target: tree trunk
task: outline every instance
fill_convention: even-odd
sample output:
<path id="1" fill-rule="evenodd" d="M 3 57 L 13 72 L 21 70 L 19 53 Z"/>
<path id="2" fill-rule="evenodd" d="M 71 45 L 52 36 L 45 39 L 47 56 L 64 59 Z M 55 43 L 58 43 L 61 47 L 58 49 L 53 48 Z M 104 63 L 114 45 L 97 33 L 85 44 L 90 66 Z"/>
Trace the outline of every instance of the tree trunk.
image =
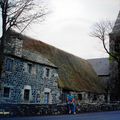
<path id="1" fill-rule="evenodd" d="M 2 83 L 1 85 L 2 82 L 2 78 L 1 80 L 3 70 L 4 58 L 4 50 L 5 46 L 6 34 L 6 30 L 7 24 L 6 23 L 7 15 L 8 1 L 9 0 L 5 0 L 3 4 L 1 2 L 2 5 L 1 6 L 2 20 L 2 37 L 0 39 L 0 90 L 1 92 Z"/>

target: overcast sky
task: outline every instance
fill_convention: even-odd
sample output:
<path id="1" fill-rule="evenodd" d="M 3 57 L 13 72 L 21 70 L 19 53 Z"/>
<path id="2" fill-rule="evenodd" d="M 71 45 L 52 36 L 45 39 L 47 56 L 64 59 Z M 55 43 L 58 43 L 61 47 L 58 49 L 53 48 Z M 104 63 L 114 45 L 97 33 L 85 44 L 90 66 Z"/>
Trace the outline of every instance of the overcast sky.
<path id="1" fill-rule="evenodd" d="M 48 0 L 49 2 L 49 7 L 52 12 L 51 14 L 47 16 L 45 21 L 38 25 L 34 25 L 29 28 L 29 31 L 27 30 L 24 32 L 28 35 L 32 37 L 40 40 L 61 49 L 78 56 L 86 59 L 91 58 L 95 58 L 106 57 L 107 55 L 104 50 L 100 41 L 94 38 L 91 38 L 89 35 L 91 28 L 91 27 L 94 23 L 99 21 L 102 20 L 115 20 L 117 17 L 118 13 L 120 9 L 120 0 Z"/>

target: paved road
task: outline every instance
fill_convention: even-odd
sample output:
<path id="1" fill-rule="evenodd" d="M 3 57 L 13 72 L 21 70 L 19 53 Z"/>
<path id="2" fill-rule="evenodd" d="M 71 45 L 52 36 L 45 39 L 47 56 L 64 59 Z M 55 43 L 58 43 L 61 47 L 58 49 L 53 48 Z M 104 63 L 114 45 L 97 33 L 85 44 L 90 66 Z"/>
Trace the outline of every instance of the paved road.
<path id="1" fill-rule="evenodd" d="M 19 118 L 21 117 L 13 118 L 0 118 L 0 120 L 120 120 L 120 111 L 115 111 L 117 112 L 107 112 L 93 113 L 83 113 L 85 114 L 81 113 L 83 114 L 71 115 L 67 115 L 53 116 L 47 116 L 33 117 L 23 117 Z"/>

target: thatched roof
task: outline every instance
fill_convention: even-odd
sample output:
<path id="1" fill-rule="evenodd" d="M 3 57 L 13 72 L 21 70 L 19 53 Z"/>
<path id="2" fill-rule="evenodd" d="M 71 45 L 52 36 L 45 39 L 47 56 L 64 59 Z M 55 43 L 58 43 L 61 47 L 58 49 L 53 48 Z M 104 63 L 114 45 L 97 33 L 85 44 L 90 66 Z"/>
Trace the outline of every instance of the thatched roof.
<path id="1" fill-rule="evenodd" d="M 56 66 L 43 56 L 39 53 L 39 54 L 32 52 L 28 51 L 30 50 L 24 50 L 23 48 L 22 53 L 22 57 L 20 58 L 24 59 L 29 60 L 33 62 L 35 62 L 39 64 L 50 66 L 56 68 L 58 67 Z"/>
<path id="2" fill-rule="evenodd" d="M 104 92 L 104 88 L 102 84 L 100 82 L 97 75 L 94 71 L 91 65 L 85 60 L 71 54 L 56 48 L 52 46 L 42 42 L 22 35 L 22 36 L 17 34 L 18 37 L 23 40 L 23 48 L 27 50 L 34 51 L 34 52 L 36 51 L 38 52 L 45 57 L 50 61 L 56 66 L 58 67 L 58 73 L 60 78 L 59 83 L 59 87 L 63 89 L 77 91 L 84 91 L 100 93 Z"/>

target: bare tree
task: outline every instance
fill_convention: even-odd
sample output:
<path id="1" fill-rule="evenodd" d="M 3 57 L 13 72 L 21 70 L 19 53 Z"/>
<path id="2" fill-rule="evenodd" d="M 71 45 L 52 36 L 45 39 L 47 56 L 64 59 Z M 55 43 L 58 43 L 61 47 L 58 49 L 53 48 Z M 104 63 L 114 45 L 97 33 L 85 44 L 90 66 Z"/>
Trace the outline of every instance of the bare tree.
<path id="1" fill-rule="evenodd" d="M 107 48 L 106 42 L 109 38 L 109 33 L 111 33 L 113 28 L 114 23 L 110 21 L 100 21 L 99 23 L 95 23 L 93 26 L 93 29 L 91 33 L 90 34 L 91 37 L 93 37 L 97 38 L 102 41 L 103 46 L 106 52 L 117 61 L 118 58 L 117 57 L 115 54 L 110 52 Z"/>
<path id="2" fill-rule="evenodd" d="M 4 55 L 4 48 L 5 42 L 7 39 L 8 34 L 11 29 L 16 29 L 16 28 L 20 30 L 20 32 L 22 32 L 33 22 L 37 20 L 40 20 L 41 22 L 41 17 L 42 19 L 44 15 L 45 16 L 48 12 L 47 8 L 44 7 L 47 7 L 43 5 L 43 1 L 41 0 L 0 0 L 0 9 L 2 20 L 2 35 L 0 39 L 0 76 L 1 78 L 1 73 L 3 69 L 2 70 L 3 65 Z"/>

